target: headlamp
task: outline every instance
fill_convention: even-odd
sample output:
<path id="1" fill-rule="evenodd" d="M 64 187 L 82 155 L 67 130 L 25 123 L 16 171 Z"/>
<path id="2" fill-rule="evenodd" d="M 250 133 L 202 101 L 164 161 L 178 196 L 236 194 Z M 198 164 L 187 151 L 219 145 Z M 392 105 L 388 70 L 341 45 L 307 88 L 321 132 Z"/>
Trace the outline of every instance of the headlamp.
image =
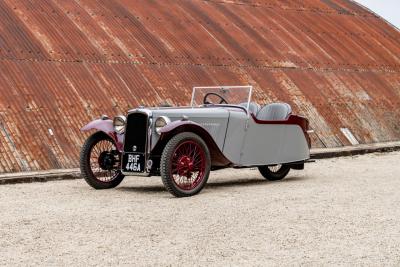
<path id="1" fill-rule="evenodd" d="M 116 116 L 113 121 L 113 126 L 115 131 L 119 134 L 123 134 L 125 130 L 126 122 L 126 117 L 121 115 L 122 116 Z"/>
<path id="2" fill-rule="evenodd" d="M 168 117 L 164 116 L 161 116 L 157 118 L 155 122 L 155 129 L 157 133 L 157 134 L 161 134 L 161 129 L 170 123 L 171 121 Z"/>

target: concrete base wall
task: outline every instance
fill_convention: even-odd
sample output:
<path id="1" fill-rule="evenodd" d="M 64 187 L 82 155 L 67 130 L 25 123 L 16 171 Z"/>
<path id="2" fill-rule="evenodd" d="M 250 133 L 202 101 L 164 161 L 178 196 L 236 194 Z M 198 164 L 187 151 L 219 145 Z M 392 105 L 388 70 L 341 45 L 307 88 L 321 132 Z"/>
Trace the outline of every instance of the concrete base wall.
<path id="1" fill-rule="evenodd" d="M 360 155 L 370 153 L 377 153 L 390 152 L 400 150 L 400 141 L 398 142 L 378 143 L 374 144 L 342 147 L 339 148 L 311 149 L 311 159 L 319 159 L 349 156 Z M 31 182 L 43 182 L 57 180 L 77 179 L 81 178 L 79 169 L 61 169 L 57 170 L 53 170 L 32 172 L 23 172 L 4 174 L 0 174 L 0 184 L 30 183 Z"/>

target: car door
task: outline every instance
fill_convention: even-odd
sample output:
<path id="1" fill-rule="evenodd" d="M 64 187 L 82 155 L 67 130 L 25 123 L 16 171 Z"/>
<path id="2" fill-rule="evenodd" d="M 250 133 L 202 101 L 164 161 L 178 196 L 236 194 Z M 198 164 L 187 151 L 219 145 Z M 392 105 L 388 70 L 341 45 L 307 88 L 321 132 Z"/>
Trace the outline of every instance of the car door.
<path id="1" fill-rule="evenodd" d="M 229 118 L 228 125 L 223 148 L 223 153 L 227 159 L 229 159 L 232 163 L 236 165 L 240 165 L 240 161 L 243 144 L 244 139 L 246 134 L 246 131 L 248 116 L 243 110 L 231 110 Z"/>

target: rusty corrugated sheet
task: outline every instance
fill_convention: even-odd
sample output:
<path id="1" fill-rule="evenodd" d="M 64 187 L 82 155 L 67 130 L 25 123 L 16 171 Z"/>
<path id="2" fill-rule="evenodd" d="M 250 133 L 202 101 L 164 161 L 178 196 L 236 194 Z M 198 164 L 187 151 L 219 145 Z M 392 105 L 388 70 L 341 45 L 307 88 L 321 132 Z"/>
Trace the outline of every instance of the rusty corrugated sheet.
<path id="1" fill-rule="evenodd" d="M 164 100 L 177 104 L 189 103 L 191 86 L 224 84 L 241 85 L 252 84 L 255 88 L 255 97 L 259 102 L 288 101 L 297 112 L 310 118 L 316 133 L 313 137 L 313 147 L 332 147 L 350 144 L 340 128 L 348 128 L 360 143 L 384 142 L 400 139 L 400 33 L 381 19 L 355 3 L 347 0 L 269 0 L 109 0 L 105 1 L 83 0 L 68 1 L 60 0 L 2 0 L 0 7 L 0 173 L 33 170 L 77 167 L 80 147 L 85 137 L 78 131 L 82 125 L 103 113 L 112 116 L 140 104 L 157 105 Z"/>

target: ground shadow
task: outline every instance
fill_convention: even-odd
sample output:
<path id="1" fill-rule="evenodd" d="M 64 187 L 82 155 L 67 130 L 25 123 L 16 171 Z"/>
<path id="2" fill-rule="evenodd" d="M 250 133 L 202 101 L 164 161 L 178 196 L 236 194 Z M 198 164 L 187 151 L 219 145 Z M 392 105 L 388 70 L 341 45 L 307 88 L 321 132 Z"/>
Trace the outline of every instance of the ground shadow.
<path id="1" fill-rule="evenodd" d="M 306 180 L 310 177 L 300 176 L 292 176 L 279 181 L 274 182 L 268 181 L 262 178 L 257 177 L 251 178 L 240 178 L 236 179 L 212 181 L 212 179 L 209 180 L 206 186 L 208 190 L 209 189 L 216 190 L 229 187 L 256 186 L 263 184 L 282 183 L 287 183 Z M 146 186 L 140 185 L 142 186 L 129 186 L 121 187 L 117 188 L 117 190 L 129 192 L 146 193 L 151 193 L 166 192 L 164 186 L 160 185 L 152 185 Z"/>
<path id="2" fill-rule="evenodd" d="M 256 177 L 252 178 L 241 178 L 232 180 L 220 181 L 212 182 L 214 181 L 209 181 L 207 184 L 207 188 L 215 188 L 230 187 L 251 186 L 255 186 L 263 184 L 278 183 L 285 183 L 299 181 L 308 179 L 306 178 L 308 177 L 292 176 L 294 177 L 289 177 L 284 179 L 280 181 L 276 181 L 274 182 L 266 180 L 265 179 Z"/>
<path id="3" fill-rule="evenodd" d="M 147 193 L 156 192 L 160 192 L 167 191 L 164 189 L 166 188 L 161 185 L 160 186 L 156 185 L 158 186 L 130 186 L 120 187 L 116 188 L 117 190 L 130 192 Z"/>

